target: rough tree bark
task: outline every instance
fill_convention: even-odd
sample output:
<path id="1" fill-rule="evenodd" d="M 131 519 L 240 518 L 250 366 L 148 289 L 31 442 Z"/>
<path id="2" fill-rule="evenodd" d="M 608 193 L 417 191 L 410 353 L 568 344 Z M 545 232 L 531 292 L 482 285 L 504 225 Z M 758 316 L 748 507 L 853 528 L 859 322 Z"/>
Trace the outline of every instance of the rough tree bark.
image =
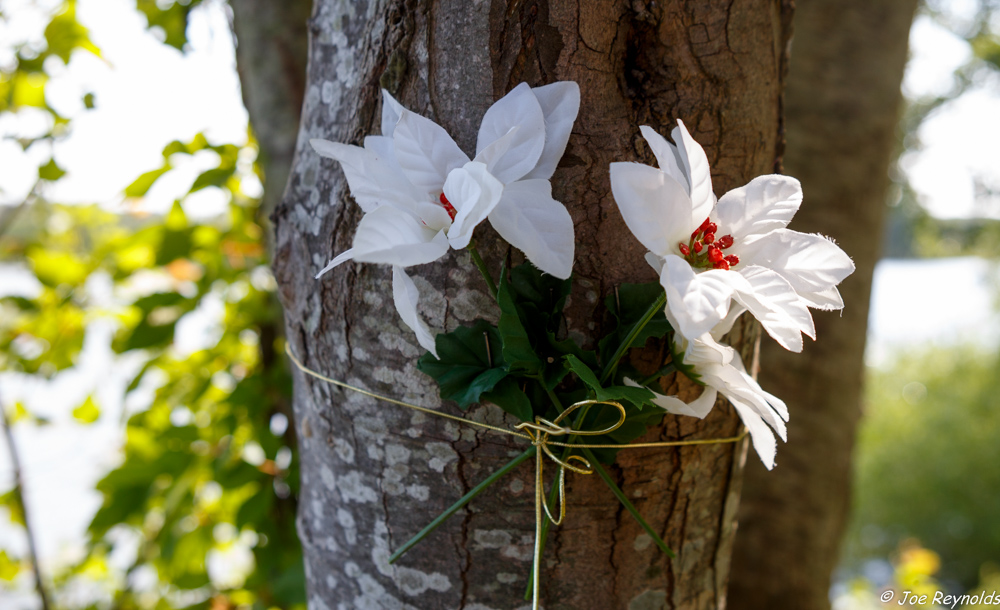
<path id="1" fill-rule="evenodd" d="M 779 151 L 781 75 L 790 10 L 780 2 L 666 0 L 654 4 L 541 0 L 477 2 L 400 0 L 364 3 L 317 0 L 310 23 L 310 59 L 301 127 L 290 181 L 275 215 L 275 266 L 290 345 L 308 366 L 357 386 L 449 412 L 458 410 L 437 400 L 435 384 L 414 369 L 419 348 L 392 308 L 388 269 L 373 265 L 343 265 L 319 283 L 311 277 L 333 254 L 348 248 L 359 216 L 338 166 L 313 154 L 307 139 L 317 137 L 355 144 L 378 127 L 380 83 L 407 106 L 440 122 L 466 151 L 473 151 L 479 119 L 492 102 L 522 80 L 534 85 L 570 78 L 582 86 L 581 112 L 566 154 L 553 179 L 554 196 L 567 204 L 577 228 L 576 288 L 570 309 L 570 331 L 587 341 L 600 334 L 602 299 L 620 282 L 654 280 L 609 193 L 608 163 L 615 160 L 653 161 L 637 130 L 644 123 L 664 133 L 681 117 L 708 152 L 718 193 L 772 170 Z M 296 374 L 295 407 L 302 459 L 302 493 L 299 518 L 312 608 L 509 608 L 518 606 L 530 563 L 533 533 L 532 469 L 525 464 L 392 567 L 385 563 L 389 553 L 464 492 L 524 448 L 514 441 L 405 411 Z M 679 556 L 671 561 L 656 549 L 596 477 L 570 477 L 567 522 L 549 538 L 543 581 L 547 608 L 723 608 L 744 444 L 623 452 L 612 473 Z M 465 253 L 454 253 L 444 261 L 412 269 L 423 296 L 422 307 L 432 326 L 449 329 L 495 310 Z M 722 405 L 706 421 L 671 417 L 647 439 L 732 436 L 739 424 L 731 409 Z M 480 227 L 476 237 L 494 271 L 505 252 L 488 228 Z M 472 409 L 471 418 L 504 424 L 503 413 L 488 405 Z M 752 357 L 756 328 L 742 326 L 735 340 Z M 649 346 L 637 359 L 658 357 L 660 352 Z"/>
<path id="2" fill-rule="evenodd" d="M 819 232 L 833 237 L 854 260 L 858 270 L 840 286 L 846 305 L 843 313 L 816 313 L 818 343 L 807 345 L 802 354 L 790 354 L 769 340 L 762 343 L 760 384 L 786 401 L 792 413 L 788 431 L 789 442 L 779 450 L 777 467 L 771 473 L 752 463 L 747 470 L 730 587 L 731 607 L 737 610 L 789 609 L 814 610 L 830 608 L 828 595 L 849 507 L 852 451 L 860 404 L 871 279 L 880 252 L 888 174 L 901 99 L 900 86 L 907 54 L 908 34 L 917 0 L 798 0 L 794 22 L 795 29 L 786 95 L 786 172 L 802 180 L 806 200 L 790 227 L 803 232 Z"/>

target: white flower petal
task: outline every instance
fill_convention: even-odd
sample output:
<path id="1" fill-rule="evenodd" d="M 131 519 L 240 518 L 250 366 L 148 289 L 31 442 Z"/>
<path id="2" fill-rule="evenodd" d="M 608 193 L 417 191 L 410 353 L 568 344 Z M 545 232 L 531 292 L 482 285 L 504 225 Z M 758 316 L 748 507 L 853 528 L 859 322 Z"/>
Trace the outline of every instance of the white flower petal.
<path id="1" fill-rule="evenodd" d="M 751 407 L 738 398 L 734 399 L 728 397 L 750 434 L 753 446 L 765 467 L 769 470 L 774 468 L 777 446 L 776 440 L 772 431 L 764 422 L 759 414 Z"/>
<path id="2" fill-rule="evenodd" d="M 402 114 L 405 109 L 387 90 L 382 89 L 382 98 L 381 135 L 387 138 L 392 138 L 395 127 Z"/>
<path id="3" fill-rule="evenodd" d="M 738 303 L 735 302 L 730 305 L 730 309 L 725 318 L 711 330 L 710 334 L 713 339 L 717 341 L 721 340 L 723 336 L 729 333 L 734 325 L 736 320 L 746 311 L 746 308 Z"/>
<path id="4" fill-rule="evenodd" d="M 369 148 L 367 140 L 365 148 L 338 143 L 320 139 L 313 139 L 309 142 L 317 153 L 340 162 L 349 186 L 351 194 L 364 212 L 370 212 L 383 203 L 393 203 L 399 207 L 410 208 L 415 200 L 416 193 L 412 186 L 400 172 L 394 160 L 383 155 L 376 145 Z"/>
<path id="5" fill-rule="evenodd" d="M 353 243 L 354 260 L 361 262 L 394 264 L 402 267 L 428 263 L 438 259 L 448 251 L 447 239 L 443 231 L 435 231 L 423 225 L 414 216 L 390 206 L 382 206 L 363 217 L 358 226 Z"/>
<path id="6" fill-rule="evenodd" d="M 737 355 L 732 364 L 743 376 L 748 386 L 766 402 L 769 408 L 777 413 L 784 422 L 789 421 L 789 413 L 786 404 L 780 399 L 762 389 L 755 379 L 748 374 L 741 358 Z M 782 432 L 782 438 L 785 438 Z"/>
<path id="7" fill-rule="evenodd" d="M 432 199 L 439 194 L 450 171 L 467 163 L 469 159 L 442 127 L 430 120 L 407 110 L 403 109 L 393 133 L 396 159 L 409 181 Z"/>
<path id="8" fill-rule="evenodd" d="M 388 165 L 397 170 L 397 173 L 402 174 L 402 171 L 395 159 L 393 138 L 384 136 L 366 136 L 364 140 L 364 148 L 374 153 L 385 160 Z"/>
<path id="9" fill-rule="evenodd" d="M 730 346 L 722 344 L 715 340 L 709 335 L 703 335 L 694 340 L 687 341 L 682 338 L 678 341 L 676 335 L 674 340 L 681 345 L 678 351 L 683 352 L 683 359 L 684 363 L 698 368 L 705 369 L 711 365 L 728 366 L 739 358 L 737 352 Z"/>
<path id="10" fill-rule="evenodd" d="M 327 265 L 316 274 L 315 279 L 319 279 L 323 275 L 344 262 L 353 258 L 354 254 L 353 248 L 345 251 L 331 260 Z"/>
<path id="11" fill-rule="evenodd" d="M 715 387 L 733 403 L 739 402 L 755 411 L 778 435 L 783 440 L 788 440 L 784 418 L 780 417 L 776 409 L 769 404 L 766 397 L 773 397 L 762 390 L 755 380 L 734 366 L 715 367 L 712 373 L 707 373 L 702 380 Z M 783 409 L 785 404 L 778 401 Z"/>
<path id="12" fill-rule="evenodd" d="M 644 256 L 644 258 L 648 264 L 652 267 L 658 276 L 662 273 L 662 271 L 664 264 L 663 258 L 651 252 L 647 252 Z"/>
<path id="13" fill-rule="evenodd" d="M 396 308 L 403 322 L 414 331 L 421 346 L 433 354 L 437 358 L 434 334 L 430 330 L 425 322 L 420 317 L 417 310 L 419 293 L 413 280 L 407 275 L 402 267 L 393 265 L 393 295 Z"/>
<path id="14" fill-rule="evenodd" d="M 580 88 L 574 81 L 561 81 L 532 89 L 544 116 L 545 138 L 544 146 L 536 165 L 523 179 L 550 179 L 565 151 L 580 105 Z"/>
<path id="15" fill-rule="evenodd" d="M 451 219 L 444 207 L 437 201 L 430 201 L 425 194 L 420 192 L 409 182 L 395 158 L 393 139 L 382 136 L 366 136 L 365 141 L 365 149 L 376 154 L 378 162 L 365 168 L 368 176 L 374 177 L 375 188 L 382 189 L 374 194 L 380 203 L 389 204 L 416 215 L 425 225 L 435 230 L 441 230 L 451 225 Z"/>
<path id="16" fill-rule="evenodd" d="M 837 288 L 834 287 L 827 290 L 813 293 L 799 293 L 800 299 L 810 307 L 823 310 L 836 310 L 843 309 L 844 305 L 844 301 Z"/>
<path id="17" fill-rule="evenodd" d="M 678 119 L 678 126 L 673 130 L 671 135 L 677 146 L 680 160 L 689 180 L 689 193 L 693 208 L 692 214 L 699 224 L 703 220 L 709 216 L 715 203 L 715 199 L 712 187 L 710 168 L 705 151 L 689 133 L 682 121 Z"/>
<path id="18" fill-rule="evenodd" d="M 794 352 L 801 352 L 803 345 L 802 332 L 815 339 L 815 326 L 810 312 L 786 280 L 776 272 L 760 266 L 748 266 L 738 272 L 746 279 L 750 286 L 750 290 L 737 290 L 732 298 L 745 307 L 757 318 L 768 333 L 784 348 Z"/>
<path id="19" fill-rule="evenodd" d="M 647 249 L 661 257 L 675 252 L 680 242 L 687 243 L 691 233 L 701 221 L 695 223 L 691 214 L 691 205 L 684 186 L 655 168 L 636 163 L 611 163 L 610 170 L 612 192 L 621 214 L 630 230 Z"/>
<path id="20" fill-rule="evenodd" d="M 746 250 L 746 255 L 740 257 L 743 262 L 765 266 L 774 270 L 787 280 L 794 290 L 801 295 L 825 292 L 836 286 L 854 271 L 855 267 L 853 262 L 847 254 L 832 241 L 822 235 L 802 233 L 786 229 L 778 229 L 753 242 Z"/>
<path id="21" fill-rule="evenodd" d="M 674 396 L 667 396 L 650 389 L 654 396 L 652 402 L 672 414 L 685 415 L 702 419 L 713 409 L 717 396 L 717 391 L 710 387 L 705 387 L 701 395 L 689 404 Z M 626 377 L 624 381 L 626 386 L 635 387 L 645 387 Z"/>
<path id="22" fill-rule="evenodd" d="M 773 467 L 776 445 L 772 428 L 782 439 L 786 438 L 787 407 L 783 402 L 760 388 L 759 384 L 747 374 L 739 354 L 729 346 L 719 344 L 707 334 L 695 340 L 689 341 L 675 339 L 684 350 L 683 362 L 694 368 L 702 383 L 724 395 L 733 405 L 751 434 L 754 446 L 767 468 Z"/>
<path id="23" fill-rule="evenodd" d="M 734 285 L 746 290 L 745 281 L 740 275 L 729 271 L 711 270 L 696 274 L 687 262 L 679 256 L 671 255 L 665 257 L 665 264 L 659 281 L 666 291 L 667 307 L 679 326 L 674 329 L 688 339 L 695 339 L 707 333 L 727 316 L 734 289 Z"/>
<path id="24" fill-rule="evenodd" d="M 571 275 L 574 253 L 574 232 L 573 221 L 565 207 L 551 197 L 551 185 L 547 179 L 520 180 L 507 185 L 498 204 L 489 215 L 490 222 L 497 232 L 512 245 L 522 251 L 537 268 L 558 278 L 565 279 Z"/>
<path id="25" fill-rule="evenodd" d="M 474 161 L 485 164 L 489 172 L 493 173 L 497 165 L 504 157 L 514 143 L 514 139 L 519 129 L 519 126 L 514 126 L 505 134 L 488 145 L 476 155 Z"/>
<path id="26" fill-rule="evenodd" d="M 444 194 L 455 208 L 457 212 L 451 227 L 448 231 L 448 240 L 452 247 L 458 249 L 466 247 L 470 241 L 475 227 L 487 217 L 499 203 L 504 187 L 497 179 L 488 172 L 484 164 L 476 162 L 469 162 L 464 167 L 451 171 L 444 185 Z"/>
<path id="27" fill-rule="evenodd" d="M 687 188 L 689 193 L 690 180 L 682 167 L 678 150 L 676 146 L 668 141 L 649 126 L 640 126 L 641 132 L 657 160 L 659 169 Z"/>
<path id="28" fill-rule="evenodd" d="M 720 230 L 724 234 L 731 234 L 737 243 L 746 245 L 774 230 L 784 228 L 798 210 L 803 197 L 800 184 L 796 179 L 781 175 L 766 175 L 755 178 L 746 185 L 728 192 L 719 199 L 715 213 Z"/>
<path id="29" fill-rule="evenodd" d="M 483 151 L 486 147 L 505 135 L 514 127 L 519 127 L 506 154 L 496 160 L 491 170 L 495 177 L 505 184 L 515 181 L 523 177 L 534 168 L 539 159 L 545 144 L 545 123 L 543 114 L 536 97 L 526 83 L 521 83 L 488 109 L 482 120 L 477 142 L 477 152 Z"/>

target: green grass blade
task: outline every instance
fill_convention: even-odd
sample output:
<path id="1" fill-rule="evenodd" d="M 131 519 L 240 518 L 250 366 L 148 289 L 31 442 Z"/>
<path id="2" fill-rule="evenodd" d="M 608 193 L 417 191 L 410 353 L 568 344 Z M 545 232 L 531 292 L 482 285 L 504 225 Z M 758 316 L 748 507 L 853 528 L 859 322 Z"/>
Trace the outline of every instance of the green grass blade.
<path id="1" fill-rule="evenodd" d="M 664 294 L 654 301 L 641 319 L 635 323 L 623 342 L 620 344 L 611 360 L 605 364 L 605 368 L 599 381 L 603 384 L 607 381 L 617 367 L 618 362 L 629 348 L 632 342 L 660 309 L 663 308 L 666 302 L 666 294 Z"/>
<path id="2" fill-rule="evenodd" d="M 495 472 L 486 479 L 477 485 L 397 550 L 389 559 L 389 563 L 392 564 L 466 504 L 522 462 L 535 455 L 536 449 L 533 445 L 503 467 Z"/>
<path id="3" fill-rule="evenodd" d="M 643 518 L 603 467 L 597 460 L 590 449 L 582 448 L 583 453 L 590 462 L 594 469 L 609 487 L 621 503 L 629 512 L 633 517 L 645 530 L 651 537 L 660 549 L 671 558 L 675 557 L 674 553 L 665 543 L 661 538 Z"/>

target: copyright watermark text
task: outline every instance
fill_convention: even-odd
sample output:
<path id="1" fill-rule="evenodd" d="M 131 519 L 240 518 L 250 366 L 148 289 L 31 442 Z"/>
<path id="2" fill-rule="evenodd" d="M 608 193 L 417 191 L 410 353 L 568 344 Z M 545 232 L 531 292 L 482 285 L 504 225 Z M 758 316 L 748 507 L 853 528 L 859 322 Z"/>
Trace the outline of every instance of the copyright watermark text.
<path id="1" fill-rule="evenodd" d="M 918 594 L 911 591 L 900 591 L 895 605 L 904 606 L 923 606 L 929 603 L 942 607 L 953 609 L 968 605 L 993 605 L 1000 606 L 1000 594 L 996 591 L 990 592 L 984 591 L 974 594 L 953 595 L 938 591 L 933 594 Z M 880 595 L 880 600 L 884 603 L 891 603 L 897 596 L 897 591 L 887 590 Z"/>

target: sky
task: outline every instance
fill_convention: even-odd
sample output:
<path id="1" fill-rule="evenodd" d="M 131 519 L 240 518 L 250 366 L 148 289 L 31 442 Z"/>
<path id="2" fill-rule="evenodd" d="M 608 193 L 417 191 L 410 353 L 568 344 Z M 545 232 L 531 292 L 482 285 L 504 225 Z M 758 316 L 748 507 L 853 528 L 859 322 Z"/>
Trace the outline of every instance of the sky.
<path id="1" fill-rule="evenodd" d="M 54 69 L 49 102 L 73 119 L 73 135 L 55 146 L 55 159 L 69 174 L 46 192 L 48 199 L 69 203 L 99 203 L 112 211 L 136 204 L 124 201 L 121 192 L 137 175 L 162 165 L 161 148 L 174 139 L 188 140 L 202 130 L 212 142 L 245 143 L 247 115 L 241 103 L 233 46 L 223 5 L 212 0 L 193 13 L 189 31 L 190 49 L 185 55 L 160 43 L 145 27 L 131 0 L 79 0 L 78 16 L 104 54 L 102 59 L 78 52 L 67 67 Z M 45 562 L 58 562 L 75 554 L 87 523 L 100 502 L 93 483 L 118 461 L 123 410 L 142 408 L 142 391 L 126 406 L 120 398 L 137 365 L 127 359 L 113 359 L 108 344 L 112 328 L 100 323 L 90 329 L 81 366 L 60 374 L 50 383 L 30 382 L 0 372 L 4 401 L 26 400 L 39 412 L 52 418 L 54 424 L 39 431 L 21 425 L 17 431 L 27 477 L 28 494 Z M 867 360 L 877 366 L 894 351 L 918 341 L 946 342 L 968 336 L 997 342 L 990 268 L 983 260 L 963 258 L 938 261 L 882 261 L 876 269 Z M 974 199 L 976 174 L 1000 184 L 994 143 L 1000 140 L 1000 121 L 983 118 L 1000 116 L 1000 96 L 982 91 L 970 95 L 935 115 L 919 132 L 924 149 L 903 162 L 929 211 L 941 217 L 966 217 L 978 211 Z M 969 56 L 968 45 L 922 17 L 911 32 L 912 56 L 903 87 L 910 96 L 945 91 L 951 86 L 951 72 Z M 22 152 L 17 144 L 0 141 L 0 205 L 19 202 L 31 186 L 37 156 L 48 151 Z M 187 188 L 200 171 L 212 166 L 211 152 L 186 161 L 156 184 L 140 205 L 150 211 L 163 211 Z M 105 412 L 97 424 L 82 429 L 70 416 L 71 407 L 95 390 Z M 27 271 L 0 267 L 0 294 L 30 294 L 35 284 Z M 225 202 L 219 190 L 207 188 L 185 202 L 189 214 L 206 215 L 222 209 Z M 181 335 L 181 350 L 195 350 L 214 314 L 210 303 Z M 13 135 L 37 129 L 37 117 L 0 118 L 0 134 Z M 18 533 L 0 526 L 0 548 L 23 549 Z M 10 468 L 5 451 L 0 453 L 0 490 L 10 486 Z M 84 113 L 78 100 L 86 91 L 95 93 L 97 109 Z M 17 27 L 30 32 L 30 19 Z"/>

